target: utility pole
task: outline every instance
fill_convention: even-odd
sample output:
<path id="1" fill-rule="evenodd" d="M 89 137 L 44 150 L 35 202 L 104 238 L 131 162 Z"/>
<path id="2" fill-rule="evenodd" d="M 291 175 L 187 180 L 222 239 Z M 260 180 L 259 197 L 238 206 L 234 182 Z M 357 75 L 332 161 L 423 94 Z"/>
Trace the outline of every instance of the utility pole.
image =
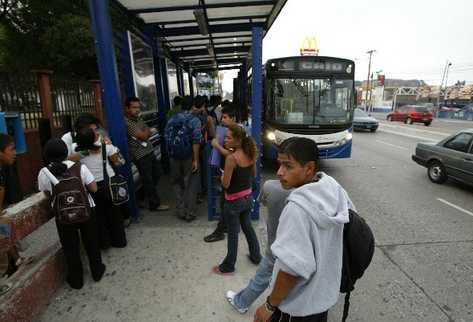
<path id="1" fill-rule="evenodd" d="M 368 92 L 371 91 L 370 84 L 370 80 L 371 66 L 372 56 L 375 51 L 376 53 L 376 50 L 372 50 L 374 49 L 371 50 L 367 52 L 369 55 L 369 62 L 367 78 L 367 89 L 365 99 L 365 111 L 367 110 L 368 104 Z"/>
<path id="2" fill-rule="evenodd" d="M 438 112 L 440 108 L 440 97 L 442 92 L 442 88 L 447 74 L 447 71 L 451 63 L 447 62 L 449 61 L 447 59 L 445 66 L 443 70 L 442 79 L 440 84 L 439 89 L 437 100 L 437 115 L 438 117 Z"/>
<path id="3" fill-rule="evenodd" d="M 375 73 L 371 72 L 369 86 L 370 90 L 369 95 L 369 104 L 367 104 L 367 110 L 370 112 L 372 112 L 372 90 L 374 87 L 374 74 Z"/>
<path id="4" fill-rule="evenodd" d="M 445 89 L 444 100 L 445 100 L 447 96 L 448 80 L 448 76 L 450 67 L 452 64 L 453 63 L 449 63 L 448 62 L 447 67 L 445 78 Z"/>

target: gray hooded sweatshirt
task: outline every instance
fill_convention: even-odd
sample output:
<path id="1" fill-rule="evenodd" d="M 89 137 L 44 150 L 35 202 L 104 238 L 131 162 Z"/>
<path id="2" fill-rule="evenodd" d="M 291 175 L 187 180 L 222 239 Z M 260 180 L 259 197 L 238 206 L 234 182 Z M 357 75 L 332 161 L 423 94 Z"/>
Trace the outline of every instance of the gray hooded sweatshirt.
<path id="1" fill-rule="evenodd" d="M 338 301 L 341 278 L 342 258 L 343 225 L 349 221 L 348 208 L 354 208 L 346 192 L 334 179 L 323 172 L 318 172 L 318 182 L 306 184 L 294 190 L 287 199 L 287 203 L 280 218 L 275 242 L 271 246 L 272 253 L 277 258 L 273 269 L 272 288 L 280 270 L 300 278 L 294 288 L 278 307 L 281 311 L 296 317 L 311 315 L 327 311 Z"/>

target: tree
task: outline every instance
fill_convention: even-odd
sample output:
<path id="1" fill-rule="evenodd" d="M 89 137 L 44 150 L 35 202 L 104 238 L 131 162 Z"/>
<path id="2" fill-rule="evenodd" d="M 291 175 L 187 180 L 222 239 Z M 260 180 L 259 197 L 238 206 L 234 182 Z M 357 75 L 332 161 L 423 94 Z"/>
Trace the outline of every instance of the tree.
<path id="1" fill-rule="evenodd" d="M 95 77 L 97 73 L 94 45 L 90 27 L 90 20 L 88 15 L 87 4 L 85 0 L 50 0 L 46 2 L 41 0 L 0 0 L 0 65 L 3 70 L 22 71 L 37 68 L 47 68 L 59 73 L 76 74 L 88 77 Z"/>

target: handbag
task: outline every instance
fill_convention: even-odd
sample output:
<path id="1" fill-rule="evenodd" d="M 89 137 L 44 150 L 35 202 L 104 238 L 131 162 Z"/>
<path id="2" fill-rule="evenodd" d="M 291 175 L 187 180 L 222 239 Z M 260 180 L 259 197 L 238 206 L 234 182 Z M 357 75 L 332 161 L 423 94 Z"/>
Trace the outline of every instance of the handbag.
<path id="1" fill-rule="evenodd" d="M 113 205 L 120 205 L 128 202 L 129 198 L 129 191 L 128 184 L 126 180 L 123 176 L 119 174 L 115 174 L 115 176 L 109 178 L 106 168 L 107 162 L 106 147 L 103 141 L 102 144 L 102 154 L 103 170 L 104 180 L 106 183 Z"/>

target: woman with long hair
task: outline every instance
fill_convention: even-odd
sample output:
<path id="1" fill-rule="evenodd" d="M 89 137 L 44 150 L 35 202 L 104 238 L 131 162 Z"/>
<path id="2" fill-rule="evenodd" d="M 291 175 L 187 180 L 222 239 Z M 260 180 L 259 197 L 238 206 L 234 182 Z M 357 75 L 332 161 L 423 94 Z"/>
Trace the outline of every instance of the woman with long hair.
<path id="1" fill-rule="evenodd" d="M 56 224 L 59 237 L 65 256 L 67 272 L 66 279 L 68 283 L 72 288 L 79 289 L 83 287 L 83 270 L 81 260 L 80 248 L 81 240 L 85 248 L 88 257 L 90 270 L 94 281 L 100 281 L 104 273 L 106 268 L 103 263 L 99 246 L 95 213 L 93 210 L 90 217 L 86 222 L 75 224 L 62 224 L 56 219 Z M 52 175 L 57 178 L 61 178 L 67 170 L 74 166 L 75 162 L 67 160 L 68 152 L 68 146 L 60 139 L 51 139 L 46 144 L 44 148 L 44 156 L 46 167 Z M 87 191 L 92 193 L 97 191 L 97 184 L 92 174 L 85 165 L 80 165 L 80 178 Z M 45 169 L 41 169 L 38 175 L 38 186 L 39 190 L 45 192 L 50 198 L 52 195 L 52 182 Z M 95 204 L 89 193 L 87 193 L 89 204 L 92 210 Z"/>
<path id="2" fill-rule="evenodd" d="M 221 264 L 212 268 L 215 273 L 223 275 L 230 275 L 234 273 L 235 269 L 235 263 L 237 258 L 239 230 L 241 226 L 249 247 L 249 258 L 255 265 L 259 264 L 261 257 L 259 243 L 255 231 L 252 226 L 250 215 L 253 206 L 252 191 L 252 179 L 255 175 L 256 171 L 256 162 L 258 153 L 256 145 L 253 139 L 248 136 L 244 128 L 238 125 L 229 125 L 225 140 L 225 147 L 233 152 L 226 157 L 224 170 L 221 179 L 224 190 L 224 209 L 223 214 L 228 227 L 227 255 Z"/>

